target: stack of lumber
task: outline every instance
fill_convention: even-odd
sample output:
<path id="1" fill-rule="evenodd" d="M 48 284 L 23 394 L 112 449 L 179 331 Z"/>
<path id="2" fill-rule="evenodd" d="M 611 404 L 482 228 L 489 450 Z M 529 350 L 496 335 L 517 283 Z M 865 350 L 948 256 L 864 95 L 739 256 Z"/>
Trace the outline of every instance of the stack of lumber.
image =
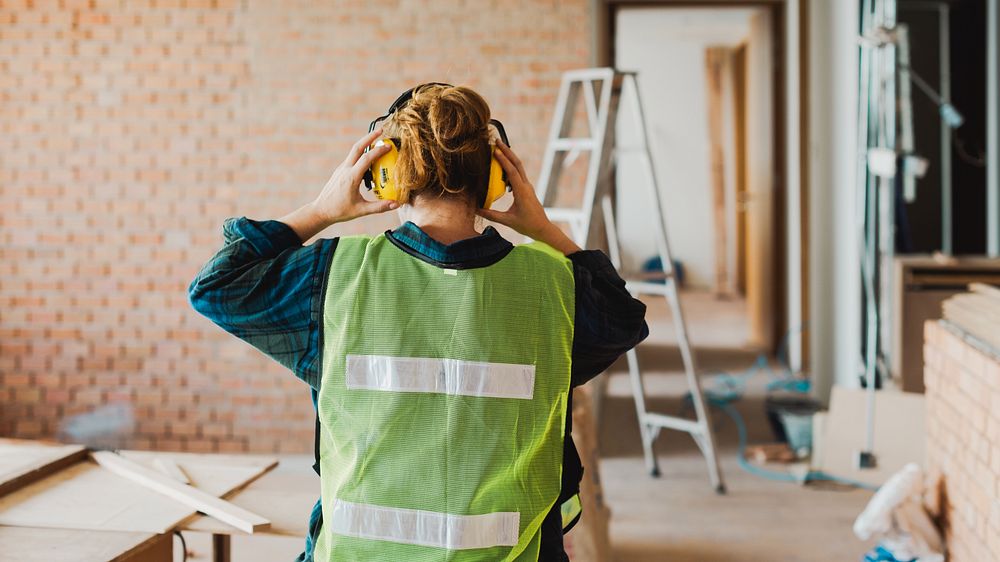
<path id="1" fill-rule="evenodd" d="M 958 294 L 943 302 L 943 318 L 995 349 L 1000 351 L 1000 287 L 979 283 L 974 283 L 969 286 L 970 292 Z"/>

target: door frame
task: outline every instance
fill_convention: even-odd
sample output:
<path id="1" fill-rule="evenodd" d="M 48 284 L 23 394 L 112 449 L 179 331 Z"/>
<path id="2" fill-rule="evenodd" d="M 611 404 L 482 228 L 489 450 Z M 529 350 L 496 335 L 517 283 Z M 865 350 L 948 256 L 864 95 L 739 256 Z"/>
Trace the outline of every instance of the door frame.
<path id="1" fill-rule="evenodd" d="M 802 140 L 808 138 L 807 107 L 808 94 L 807 73 L 807 1 L 797 0 L 591 0 L 592 28 L 592 59 L 594 66 L 613 66 L 616 12 L 621 8 L 632 7 L 699 8 L 730 7 L 734 8 L 759 7 L 767 9 L 771 16 L 775 57 L 773 87 L 775 117 L 774 138 L 774 210 L 775 224 L 773 254 L 773 278 L 775 282 L 773 305 L 773 352 L 783 351 L 792 370 L 797 372 L 803 369 L 808 357 L 806 332 L 808 313 L 808 197 L 808 164 Z M 782 350 L 786 333 L 787 343 Z"/>

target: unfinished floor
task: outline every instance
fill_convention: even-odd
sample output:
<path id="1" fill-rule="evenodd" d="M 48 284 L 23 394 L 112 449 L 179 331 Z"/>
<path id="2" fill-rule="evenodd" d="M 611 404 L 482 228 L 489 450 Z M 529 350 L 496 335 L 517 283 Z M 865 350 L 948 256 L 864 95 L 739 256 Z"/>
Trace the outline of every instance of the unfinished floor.
<path id="1" fill-rule="evenodd" d="M 741 471 L 736 462 L 737 436 L 735 427 L 727 417 L 713 411 L 728 494 L 718 497 L 710 487 L 703 458 L 688 435 L 665 430 L 655 445 L 664 475 L 658 479 L 649 478 L 644 467 L 635 412 L 623 364 L 612 368 L 603 409 L 603 421 L 600 433 L 603 460 L 600 468 L 605 494 L 613 514 L 610 531 L 616 560 L 624 562 L 708 562 L 719 561 L 776 562 L 839 562 L 859 559 L 868 546 L 854 537 L 850 527 L 870 496 L 869 492 L 837 486 L 805 487 L 763 479 Z M 701 295 L 685 300 L 697 353 L 705 380 L 710 383 L 712 372 L 745 372 L 756 360 L 756 351 L 742 348 L 739 301 L 725 305 Z M 648 409 L 665 413 L 683 413 L 685 387 L 665 308 L 654 302 L 650 308 L 651 339 L 639 348 L 642 365 L 656 367 L 647 374 Z M 303 548 L 301 538 L 233 537 L 233 559 L 245 562 L 290 560 Z M 759 371 L 748 379 L 747 393 L 737 406 L 748 425 L 750 443 L 770 441 L 763 404 L 767 372 Z M 305 478 L 315 478 L 309 456 L 284 456 L 278 470 L 295 471 Z M 192 562 L 210 560 L 209 537 L 186 533 Z"/>

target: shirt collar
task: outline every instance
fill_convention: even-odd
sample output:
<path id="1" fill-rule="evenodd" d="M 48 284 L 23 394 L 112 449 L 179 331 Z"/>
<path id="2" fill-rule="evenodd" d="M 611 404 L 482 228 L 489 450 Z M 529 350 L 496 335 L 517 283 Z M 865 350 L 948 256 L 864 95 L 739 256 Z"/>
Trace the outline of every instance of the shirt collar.
<path id="1" fill-rule="evenodd" d="M 446 245 L 432 238 L 428 235 L 414 223 L 408 221 L 393 231 L 386 232 L 386 235 L 417 253 L 437 262 L 451 264 L 474 261 L 507 252 L 512 248 L 512 244 L 501 236 L 497 230 L 491 226 L 487 226 L 482 234 Z"/>

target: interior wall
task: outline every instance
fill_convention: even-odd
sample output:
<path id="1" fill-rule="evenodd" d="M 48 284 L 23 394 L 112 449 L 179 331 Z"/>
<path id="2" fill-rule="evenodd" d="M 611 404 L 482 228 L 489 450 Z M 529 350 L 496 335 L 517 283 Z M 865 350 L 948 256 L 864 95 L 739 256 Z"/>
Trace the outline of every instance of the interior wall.
<path id="1" fill-rule="evenodd" d="M 33 438 L 55 436 L 64 421 L 104 404 L 118 404 L 135 416 L 115 446 L 197 450 L 309 451 L 312 446 L 312 408 L 307 387 L 283 369 L 190 310 L 186 287 L 201 265 L 221 246 L 221 221 L 230 216 L 277 218 L 313 198 L 352 143 L 401 91 L 425 80 L 470 84 L 485 95 L 533 178 L 537 172 L 562 71 L 590 64 L 593 32 L 590 1 L 513 0 L 471 7 L 462 1 L 358 3 L 92 0 L 88 2 L 0 2 L 0 378 L 0 435 Z M 328 233 L 379 232 L 397 222 L 393 214 L 336 227 Z"/>
<path id="2" fill-rule="evenodd" d="M 622 70 L 638 70 L 639 82 L 672 251 L 675 259 L 683 262 L 688 286 L 699 288 L 712 287 L 715 258 L 712 211 L 710 143 L 708 133 L 705 52 L 706 47 L 725 45 L 735 47 L 747 38 L 751 14 L 764 10 L 643 7 L 621 7 L 616 11 L 615 34 L 615 65 Z M 620 161 L 617 171 L 618 212 L 621 217 L 648 217 L 646 197 L 639 187 L 644 179 L 641 170 L 629 167 L 627 158 Z M 637 268 L 657 251 L 647 220 L 621 220 L 621 242 L 626 251 L 623 257 L 626 267 Z M 632 122 L 622 119 L 617 133 L 624 142 L 634 137 Z"/>

